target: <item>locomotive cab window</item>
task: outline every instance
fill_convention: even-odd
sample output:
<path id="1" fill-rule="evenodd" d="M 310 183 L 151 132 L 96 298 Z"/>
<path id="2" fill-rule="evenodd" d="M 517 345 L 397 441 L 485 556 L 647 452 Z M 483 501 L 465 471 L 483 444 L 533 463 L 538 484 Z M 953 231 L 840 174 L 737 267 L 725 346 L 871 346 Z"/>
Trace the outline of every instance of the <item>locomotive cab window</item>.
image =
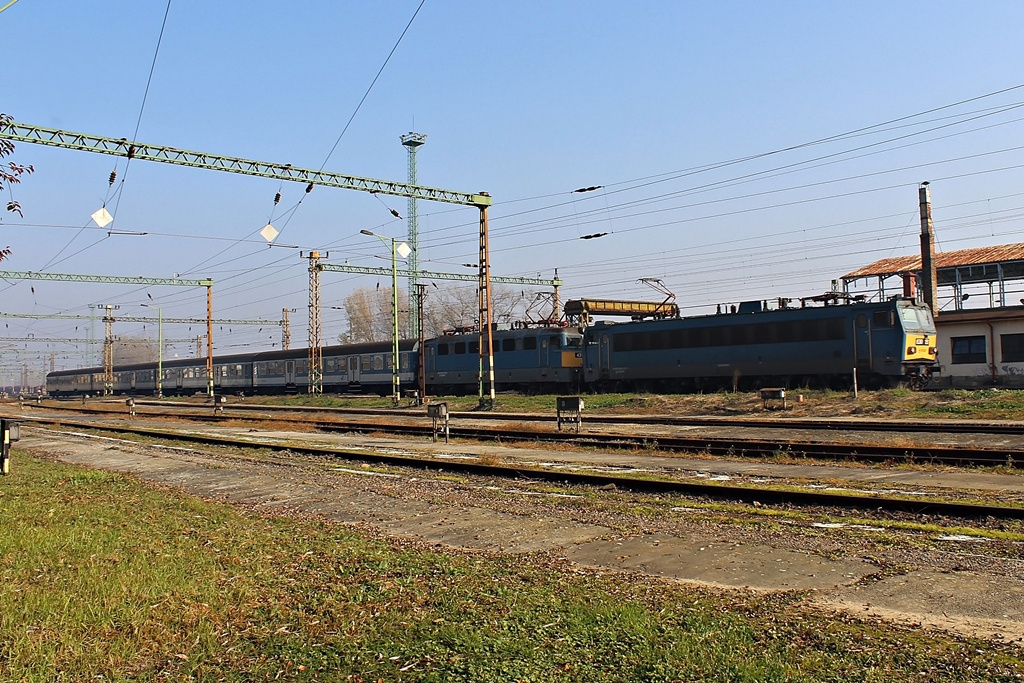
<path id="1" fill-rule="evenodd" d="M 892 327 L 895 323 L 894 319 L 895 315 L 894 311 L 882 310 L 876 310 L 873 314 L 872 321 L 873 327 L 877 328 L 886 327 Z"/>
<path id="2" fill-rule="evenodd" d="M 927 308 L 905 306 L 899 308 L 901 319 L 906 330 L 927 330 L 934 327 L 931 315 Z"/>
<path id="3" fill-rule="evenodd" d="M 987 363 L 986 342 L 986 337 L 982 335 L 977 336 L 963 337 L 951 337 L 952 364 Z"/>

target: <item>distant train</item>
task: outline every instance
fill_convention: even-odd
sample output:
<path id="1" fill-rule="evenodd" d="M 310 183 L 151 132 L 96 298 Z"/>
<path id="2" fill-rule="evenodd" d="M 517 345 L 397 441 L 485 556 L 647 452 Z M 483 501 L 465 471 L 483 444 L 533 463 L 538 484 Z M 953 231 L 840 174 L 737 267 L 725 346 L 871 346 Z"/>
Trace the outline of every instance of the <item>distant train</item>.
<path id="1" fill-rule="evenodd" d="M 909 386 L 921 389 L 937 371 L 936 331 L 930 310 L 910 299 L 895 298 L 884 302 L 769 309 L 760 302 L 745 303 L 734 313 L 622 323 L 598 322 L 582 331 L 568 326 L 493 330 L 495 390 L 531 393 L 563 393 L 591 391 L 703 391 L 721 388 L 750 389 L 766 386 L 849 386 L 855 374 L 861 387 Z M 475 393 L 479 384 L 480 360 L 477 333 L 443 335 L 424 342 L 403 339 L 399 346 L 399 377 L 402 388 L 417 388 L 421 352 L 428 395 Z M 215 357 L 212 383 L 217 393 L 251 394 L 303 392 L 309 384 L 309 349 L 293 349 Z M 389 394 L 392 390 L 392 345 L 388 342 L 323 347 L 322 379 L 324 392 Z M 206 359 L 174 359 L 163 363 L 163 394 L 178 395 L 207 391 Z M 47 374 L 47 392 L 54 396 L 98 395 L 104 393 L 103 368 L 55 371 Z M 115 366 L 113 389 L 115 394 L 150 395 L 156 392 L 157 363 Z"/>

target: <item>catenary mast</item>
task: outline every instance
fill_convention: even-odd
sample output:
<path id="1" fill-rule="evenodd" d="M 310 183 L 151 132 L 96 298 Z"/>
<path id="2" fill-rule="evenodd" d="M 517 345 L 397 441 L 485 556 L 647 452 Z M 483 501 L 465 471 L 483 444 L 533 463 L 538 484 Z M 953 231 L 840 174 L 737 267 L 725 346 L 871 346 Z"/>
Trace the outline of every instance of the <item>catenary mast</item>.
<path id="1" fill-rule="evenodd" d="M 407 243 L 412 250 L 408 258 L 408 269 L 411 273 L 408 288 L 408 338 L 419 338 L 419 309 L 420 303 L 416 294 L 417 290 L 419 269 L 418 264 L 418 230 L 417 199 L 409 196 L 407 204 L 407 222 L 408 228 Z M 415 186 L 417 182 L 417 149 L 424 144 L 427 136 L 419 133 L 411 132 L 400 136 L 401 143 L 408 149 L 408 183 Z"/>

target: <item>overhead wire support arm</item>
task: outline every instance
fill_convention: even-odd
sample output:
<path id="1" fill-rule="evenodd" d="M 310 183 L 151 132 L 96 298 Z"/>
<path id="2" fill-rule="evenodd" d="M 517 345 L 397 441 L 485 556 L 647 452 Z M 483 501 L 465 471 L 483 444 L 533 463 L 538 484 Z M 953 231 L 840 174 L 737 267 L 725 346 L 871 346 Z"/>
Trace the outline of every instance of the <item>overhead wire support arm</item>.
<path id="1" fill-rule="evenodd" d="M 86 282 L 116 284 L 128 284 L 135 285 L 139 284 L 159 286 L 210 287 L 214 284 L 212 279 L 155 278 L 138 276 L 115 276 L 53 273 L 30 271 L 0 271 L 0 279 L 25 280 L 36 280 Z"/>
<path id="2" fill-rule="evenodd" d="M 138 276 L 119 276 L 68 274 L 37 272 L 0 271 L 0 279 L 40 280 L 102 283 L 113 284 L 149 285 L 158 286 L 206 287 L 207 291 L 207 354 L 206 363 L 208 396 L 213 396 L 214 380 L 213 374 L 212 309 L 212 287 L 214 283 L 212 279 L 153 278 Z M 112 358 L 108 355 L 112 352 L 105 349 L 105 382 L 112 387 Z M 103 319 L 108 328 L 106 349 L 113 348 L 109 341 L 111 334 L 109 328 L 114 320 L 108 309 Z"/>
<path id="3" fill-rule="evenodd" d="M 323 263 L 320 268 L 325 271 L 391 276 L 391 269 L 387 268 Z M 541 286 L 559 286 L 563 283 L 559 279 L 504 276 L 492 276 L 489 281 L 496 283 Z M 430 280 L 452 280 L 477 282 L 479 278 L 477 274 L 445 273 L 419 270 L 415 274 L 419 279 Z M 397 277 L 412 278 L 414 274 L 412 270 L 406 269 L 397 269 Z"/>
<path id="4" fill-rule="evenodd" d="M 188 324 L 204 324 L 208 321 L 204 318 L 180 318 L 166 317 L 160 318 L 149 316 L 116 316 L 116 322 L 137 323 L 158 323 L 161 319 L 163 323 Z M 94 316 L 80 315 L 50 314 L 21 314 L 0 312 L 0 318 L 38 319 L 81 320 L 85 321 L 92 320 Z M 278 320 L 213 318 L 212 324 L 220 325 L 281 326 L 283 321 Z"/>
<path id="5" fill-rule="evenodd" d="M 317 185 L 478 207 L 491 206 L 492 198 L 484 194 L 465 193 L 442 189 L 297 167 L 287 164 L 280 164 L 184 150 L 171 147 L 67 131 L 17 122 L 0 125 L 0 138 L 14 141 L 158 162 Z"/>

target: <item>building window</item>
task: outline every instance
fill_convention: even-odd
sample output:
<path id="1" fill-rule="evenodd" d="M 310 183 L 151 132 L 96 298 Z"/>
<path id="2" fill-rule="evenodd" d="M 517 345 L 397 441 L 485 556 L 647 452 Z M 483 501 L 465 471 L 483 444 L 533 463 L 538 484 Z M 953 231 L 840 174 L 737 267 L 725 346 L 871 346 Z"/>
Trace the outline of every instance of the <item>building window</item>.
<path id="1" fill-rule="evenodd" d="M 1000 335 L 1001 343 L 1001 354 L 1002 362 L 1024 362 L 1024 334 L 1005 334 Z"/>
<path id="2" fill-rule="evenodd" d="M 951 338 L 952 364 L 987 363 L 986 344 L 986 336 L 972 336 L 970 337 L 955 337 Z"/>

